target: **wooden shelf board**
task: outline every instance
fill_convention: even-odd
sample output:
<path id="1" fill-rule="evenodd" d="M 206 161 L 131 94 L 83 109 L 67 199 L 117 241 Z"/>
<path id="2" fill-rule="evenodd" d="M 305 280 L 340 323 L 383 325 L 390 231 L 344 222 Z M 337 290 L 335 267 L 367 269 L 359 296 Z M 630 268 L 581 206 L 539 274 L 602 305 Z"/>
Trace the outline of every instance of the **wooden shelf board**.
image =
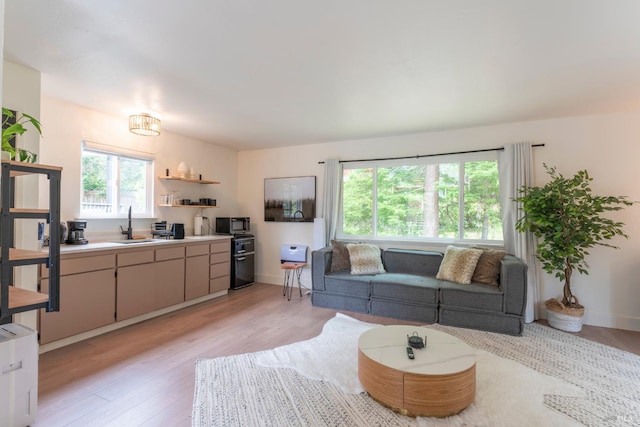
<path id="1" fill-rule="evenodd" d="M 48 302 L 49 298 L 48 294 L 44 294 L 37 292 L 19 288 L 13 286 L 9 286 L 9 309 L 15 309 L 21 307 L 30 306 L 36 304 L 40 304 Z"/>
<path id="2" fill-rule="evenodd" d="M 9 257 L 10 261 L 47 258 L 49 256 L 47 252 L 29 250 L 10 248 L 9 251 Z"/>
<path id="3" fill-rule="evenodd" d="M 45 214 L 49 213 L 49 209 L 41 209 L 21 208 L 10 208 L 10 213 L 30 213 L 41 214 Z"/>
<path id="4" fill-rule="evenodd" d="M 13 177 L 33 174 L 44 173 L 41 171 L 36 171 L 35 169 L 43 169 L 55 171 L 62 171 L 62 167 L 42 164 L 38 163 L 33 163 L 21 162 L 10 160 L 2 160 L 1 163 L 7 163 L 13 165 L 25 166 L 34 168 L 33 172 L 25 171 L 11 171 L 9 176 Z"/>
<path id="5" fill-rule="evenodd" d="M 189 208 L 216 208 L 219 206 L 203 205 L 176 205 L 162 204 L 157 205 L 160 207 L 170 207 Z"/>
<path id="6" fill-rule="evenodd" d="M 206 180 L 196 179 L 183 177 L 169 176 L 158 176 L 158 179 L 165 180 L 175 180 L 189 182 L 201 184 L 220 184 L 220 182 L 216 181 Z"/>

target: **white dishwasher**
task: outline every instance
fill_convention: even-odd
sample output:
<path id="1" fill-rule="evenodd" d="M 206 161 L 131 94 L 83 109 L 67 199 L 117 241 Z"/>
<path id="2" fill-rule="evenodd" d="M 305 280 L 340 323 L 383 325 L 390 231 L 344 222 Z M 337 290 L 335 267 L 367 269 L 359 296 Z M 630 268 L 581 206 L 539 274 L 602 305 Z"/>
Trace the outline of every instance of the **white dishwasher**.
<path id="1" fill-rule="evenodd" d="M 35 422 L 37 409 L 38 375 L 38 348 L 36 331 L 16 323 L 0 325 L 0 422 L 1 426 L 20 427 L 27 426 Z"/>

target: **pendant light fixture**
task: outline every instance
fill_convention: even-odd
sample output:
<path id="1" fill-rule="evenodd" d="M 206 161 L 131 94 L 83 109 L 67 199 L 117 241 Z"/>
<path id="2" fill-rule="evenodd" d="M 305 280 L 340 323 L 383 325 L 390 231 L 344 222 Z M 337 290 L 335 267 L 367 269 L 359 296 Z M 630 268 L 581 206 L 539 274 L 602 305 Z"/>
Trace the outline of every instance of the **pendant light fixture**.
<path id="1" fill-rule="evenodd" d="M 129 129 L 132 133 L 145 136 L 159 136 L 161 132 L 161 123 L 160 119 L 151 115 L 147 113 L 142 113 L 138 114 L 129 116 Z"/>

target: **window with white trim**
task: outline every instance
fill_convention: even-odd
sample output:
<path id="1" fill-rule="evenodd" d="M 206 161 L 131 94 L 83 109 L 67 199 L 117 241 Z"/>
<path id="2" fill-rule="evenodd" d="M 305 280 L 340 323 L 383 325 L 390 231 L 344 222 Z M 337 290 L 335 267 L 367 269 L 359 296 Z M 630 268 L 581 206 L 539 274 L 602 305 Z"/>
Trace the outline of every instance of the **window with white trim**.
<path id="1" fill-rule="evenodd" d="M 497 158 L 494 152 L 423 158 L 349 163 L 343 163 L 342 194 L 339 218 L 338 237 L 349 239 L 370 239 L 487 242 L 501 243 L 503 239 L 499 193 Z"/>
<path id="2" fill-rule="evenodd" d="M 153 217 L 153 181 L 154 159 L 152 154 L 95 143 L 84 140 L 82 145 L 81 186 L 81 215 L 85 217 L 119 217 L 127 214 L 130 206 L 134 215 L 141 217 Z"/>

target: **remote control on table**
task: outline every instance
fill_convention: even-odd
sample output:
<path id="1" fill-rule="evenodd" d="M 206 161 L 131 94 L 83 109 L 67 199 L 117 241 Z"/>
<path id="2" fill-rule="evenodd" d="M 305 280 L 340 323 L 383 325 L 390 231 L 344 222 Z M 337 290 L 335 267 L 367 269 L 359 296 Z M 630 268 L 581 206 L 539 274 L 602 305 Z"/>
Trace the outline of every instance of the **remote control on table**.
<path id="1" fill-rule="evenodd" d="M 414 355 L 413 349 L 410 347 L 406 347 L 407 354 L 408 358 L 413 360 L 415 356 Z"/>

